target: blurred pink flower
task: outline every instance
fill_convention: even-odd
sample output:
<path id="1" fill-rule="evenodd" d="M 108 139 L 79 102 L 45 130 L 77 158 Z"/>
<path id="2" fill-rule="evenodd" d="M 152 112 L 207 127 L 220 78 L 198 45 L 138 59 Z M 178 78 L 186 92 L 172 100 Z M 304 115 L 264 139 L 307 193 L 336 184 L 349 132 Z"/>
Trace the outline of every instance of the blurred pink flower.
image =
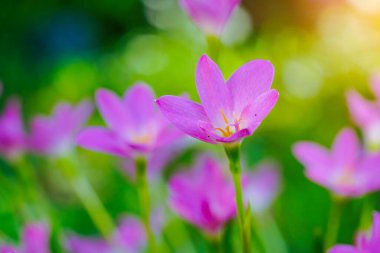
<path id="1" fill-rule="evenodd" d="M 241 67 L 225 82 L 222 74 L 217 65 L 207 56 L 203 55 L 199 60 L 196 73 L 196 81 L 198 93 L 202 104 L 201 105 L 182 97 L 168 96 L 159 97 L 156 101 L 164 115 L 176 126 L 181 130 L 191 136 L 200 140 L 211 143 L 227 143 L 236 142 L 253 133 L 276 104 L 279 95 L 276 90 L 270 89 L 274 74 L 274 68 L 270 62 L 262 60 L 257 60 L 249 62 Z"/>
<path id="2" fill-rule="evenodd" d="M 23 231 L 22 238 L 22 245 L 19 247 L 13 247 L 9 245 L 0 246 L 0 253 L 50 253 L 49 244 L 49 235 L 50 233 L 48 228 L 45 224 L 39 223 L 33 223 L 25 226 Z"/>
<path id="3" fill-rule="evenodd" d="M 172 209 L 184 219 L 211 234 L 219 233 L 225 223 L 235 216 L 236 210 L 234 188 L 232 182 L 226 178 L 223 173 L 221 165 L 213 158 L 209 157 L 200 157 L 195 166 L 194 170 L 190 171 L 181 172 L 175 175 L 170 179 L 169 186 L 170 196 L 169 202 Z"/>
<path id="4" fill-rule="evenodd" d="M 108 242 L 102 238 L 78 236 L 79 235 L 73 235 L 69 236 L 65 243 L 66 250 L 71 253 L 90 253 L 88 252 L 106 253 L 123 252 L 134 253 L 143 252 L 146 246 L 146 240 L 145 231 L 143 226 L 138 219 L 132 217 L 128 217 L 122 219 L 112 238 Z M 156 211 L 152 216 L 153 227 L 156 231 L 160 230 L 162 226 Z"/>
<path id="5" fill-rule="evenodd" d="M 355 246 L 343 245 L 339 245 L 335 246 L 331 249 L 330 249 L 328 253 L 378 253 L 380 249 L 380 213 L 375 212 L 374 215 L 374 219 L 371 231 L 369 236 L 363 233 L 361 233 L 357 236 L 356 240 L 356 244 Z"/>
<path id="6" fill-rule="evenodd" d="M 13 98 L 8 101 L 4 110 L 0 118 L 0 153 L 6 157 L 11 159 L 17 157 L 23 153 L 27 149 L 26 140 L 26 135 L 23 124 L 22 119 L 21 112 L 21 108 L 19 100 Z"/>
<path id="7" fill-rule="evenodd" d="M 150 87 L 144 84 L 136 84 L 129 89 L 121 100 L 113 92 L 103 89 L 98 90 L 96 96 L 97 105 L 109 128 L 99 127 L 89 127 L 79 134 L 77 141 L 78 145 L 88 149 L 120 156 L 125 157 L 133 157 L 136 155 L 146 154 L 170 144 L 181 137 L 182 133 L 170 125 L 170 124 L 161 114 L 157 109 L 154 103 L 155 96 Z"/>
<path id="8" fill-rule="evenodd" d="M 356 124 L 362 129 L 366 142 L 370 149 L 380 150 L 380 75 L 372 77 L 371 86 L 376 98 L 376 101 L 369 101 L 363 98 L 360 94 L 355 91 L 348 92 L 347 96 L 348 106 L 352 117 Z"/>
<path id="9" fill-rule="evenodd" d="M 147 168 L 148 178 L 151 180 L 156 179 L 169 163 L 179 155 L 183 150 L 189 146 L 190 142 L 189 138 L 183 138 L 177 141 L 172 144 L 156 150 L 150 154 L 147 160 Z M 136 165 L 134 160 L 130 158 L 125 158 L 121 167 L 124 171 L 130 178 L 135 179 L 136 173 Z"/>
<path id="10" fill-rule="evenodd" d="M 373 191 L 380 190 L 380 153 L 374 154 L 366 154 L 362 149 L 355 133 L 352 129 L 346 128 L 339 133 L 330 152 L 323 147 L 315 143 L 307 142 L 300 142 L 295 145 L 293 151 L 298 160 L 306 167 L 306 174 L 309 179 L 327 188 L 338 195 L 346 197 L 359 197 Z"/>
<path id="11" fill-rule="evenodd" d="M 204 33 L 208 35 L 219 36 L 222 32 L 231 15 L 240 2 L 240 0 L 179 0 L 182 7 L 192 19 L 194 23 L 202 29 Z"/>
<path id="12" fill-rule="evenodd" d="M 31 149 L 35 152 L 50 155 L 64 155 L 70 152 L 75 146 L 75 139 L 77 134 L 83 127 L 92 113 L 93 107 L 91 103 L 87 101 L 83 101 L 75 107 L 74 107 L 66 103 L 59 103 L 55 108 L 52 117 L 36 116 L 31 123 L 31 132 L 29 142 Z"/>
<path id="13" fill-rule="evenodd" d="M 280 184 L 280 177 L 277 165 L 271 162 L 266 162 L 261 164 L 260 164 L 256 170 L 252 172 L 245 172 L 243 175 L 243 179 L 244 195 L 246 199 L 246 202 L 250 203 L 252 211 L 255 213 L 262 213 L 268 209 L 271 205 L 279 192 Z"/>

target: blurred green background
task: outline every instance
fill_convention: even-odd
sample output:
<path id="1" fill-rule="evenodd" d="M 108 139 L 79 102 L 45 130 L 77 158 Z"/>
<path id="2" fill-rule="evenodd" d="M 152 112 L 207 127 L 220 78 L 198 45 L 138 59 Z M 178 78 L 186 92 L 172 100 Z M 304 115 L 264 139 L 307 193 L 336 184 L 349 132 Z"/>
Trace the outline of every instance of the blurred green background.
<path id="1" fill-rule="evenodd" d="M 249 166 L 267 157 L 273 157 L 280 162 L 284 179 L 282 192 L 273 209 L 274 216 L 292 253 L 318 252 L 321 237 L 326 225 L 330 201 L 328 192 L 304 178 L 302 166 L 292 157 L 291 146 L 295 141 L 307 139 L 330 145 L 337 131 L 344 126 L 352 124 L 346 107 L 345 92 L 352 87 L 370 97 L 368 85 L 370 76 L 377 71 L 380 65 L 380 2 L 372 0 L 244 0 L 223 37 L 224 45 L 219 60 L 219 64 L 226 78 L 238 67 L 249 60 L 263 58 L 272 61 L 276 69 L 274 86 L 281 94 L 278 104 L 253 137 L 243 141 L 243 152 Z M 207 52 L 207 43 L 201 32 L 194 26 L 175 0 L 93 0 L 89 1 L 19 0 L 2 0 L 0 4 L 0 77 L 4 85 L 4 94 L 0 104 L 5 104 L 4 96 L 16 95 L 22 98 L 24 114 L 27 121 L 36 113 L 49 113 L 56 102 L 62 100 L 76 102 L 85 97 L 91 98 L 98 87 L 108 87 L 120 94 L 135 82 L 141 80 L 150 84 L 158 95 L 188 93 L 193 99 L 197 99 L 194 82 L 195 65 L 201 54 Z M 121 176 L 119 160 L 106 155 L 95 155 L 91 152 L 79 150 L 89 165 L 86 173 L 114 217 L 123 212 L 137 212 L 135 191 L 130 183 Z M 96 233 L 91 221 L 77 200 L 67 189 L 55 171 L 37 159 L 35 163 L 41 168 L 39 175 L 54 205 L 61 226 L 85 234 Z M 339 238 L 339 242 L 351 242 L 358 223 L 362 200 L 354 200 L 345 211 L 343 226 Z M 19 219 L 5 208 L 7 203 L 3 201 L 0 216 L 0 229 L 10 238 L 17 238 Z M 189 163 L 190 152 L 177 163 Z M 103 121 L 97 115 L 92 118 L 92 123 Z M 199 144 L 204 150 L 211 146 Z M 221 148 L 213 148 L 218 152 L 222 152 Z"/>

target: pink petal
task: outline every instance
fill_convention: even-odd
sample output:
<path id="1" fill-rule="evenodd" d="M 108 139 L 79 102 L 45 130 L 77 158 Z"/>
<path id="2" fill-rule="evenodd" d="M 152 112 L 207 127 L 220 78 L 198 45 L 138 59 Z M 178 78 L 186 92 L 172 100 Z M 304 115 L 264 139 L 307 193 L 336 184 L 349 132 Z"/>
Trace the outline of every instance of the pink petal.
<path id="1" fill-rule="evenodd" d="M 244 175 L 247 179 L 247 183 L 244 187 L 244 195 L 251 204 L 252 211 L 257 213 L 261 213 L 269 208 L 274 199 L 278 193 L 280 184 L 280 176 L 277 168 L 271 163 L 263 163 L 253 172 L 250 173 L 248 172 Z"/>
<path id="2" fill-rule="evenodd" d="M 234 105 L 233 106 L 235 113 L 241 113 L 247 105 L 251 104 L 258 96 L 265 92 L 269 91 L 274 77 L 274 68 L 272 64 L 268 61 L 262 60 L 255 60 L 247 63 L 234 72 L 227 82 L 228 88 L 231 94 Z"/>
<path id="3" fill-rule="evenodd" d="M 129 115 L 122 101 L 112 92 L 108 90 L 104 89 L 99 89 L 96 94 L 96 101 L 101 114 L 109 127 L 116 132 L 121 133 L 119 134 L 125 135 L 128 130 L 132 127 L 129 125 L 133 122 L 133 118 Z"/>
<path id="4" fill-rule="evenodd" d="M 82 147 L 95 151 L 107 153 L 124 157 L 129 156 L 129 151 L 125 144 L 111 131 L 107 129 L 100 127 L 89 127 L 80 133 L 77 138 L 77 144 Z"/>
<path id="5" fill-rule="evenodd" d="M 360 251 L 356 249 L 352 246 L 340 245 L 336 246 L 333 247 L 333 248 L 328 251 L 328 253 L 361 253 Z"/>
<path id="6" fill-rule="evenodd" d="M 90 101 L 86 100 L 82 100 L 73 110 L 72 115 L 73 121 L 75 125 L 76 130 L 80 130 L 82 126 L 86 123 L 93 112 L 94 108 L 93 104 Z"/>
<path id="7" fill-rule="evenodd" d="M 366 127 L 373 122 L 373 121 L 378 115 L 376 107 L 374 104 L 366 100 L 360 95 L 356 92 L 354 91 L 350 91 L 347 95 L 347 100 L 350 113 L 353 119 L 357 125 L 362 127 Z"/>
<path id="8" fill-rule="evenodd" d="M 276 104 L 279 98 L 279 94 L 277 90 L 270 90 L 258 96 L 254 101 L 254 102 L 247 106 L 243 111 L 240 117 L 241 119 L 241 123 L 243 128 L 245 127 L 249 128 L 252 133 L 261 123 L 265 118 L 271 111 Z"/>
<path id="9" fill-rule="evenodd" d="M 9 245 L 1 245 L 0 248 L 0 253 L 17 253 L 17 252 L 15 248 Z"/>
<path id="10" fill-rule="evenodd" d="M 373 224 L 371 230 L 371 241 L 374 242 L 380 247 L 380 214 L 379 212 L 375 212 L 373 216 Z"/>
<path id="11" fill-rule="evenodd" d="M 49 248 L 49 229 L 43 224 L 28 224 L 24 229 L 22 237 L 23 244 L 23 248 L 25 253 L 46 253 L 50 252 Z"/>
<path id="12" fill-rule="evenodd" d="M 207 55 L 203 55 L 200 59 L 197 66 L 196 75 L 196 81 L 197 89 L 202 105 L 208 116 L 208 117 L 214 126 L 223 127 L 225 124 L 222 112 L 224 113 L 227 118 L 231 118 L 232 106 L 232 101 L 226 85 L 222 74 L 218 67 Z"/>
<path id="13" fill-rule="evenodd" d="M 357 164 L 358 167 L 355 176 L 356 180 L 361 187 L 362 189 L 362 195 L 369 192 L 373 191 L 377 191 L 380 190 L 380 177 L 378 176 L 380 173 L 380 153 L 375 153 L 377 154 L 371 154 L 365 157 L 364 156 L 358 165 Z"/>
<path id="14" fill-rule="evenodd" d="M 375 95 L 378 102 L 379 104 L 380 102 L 380 74 L 378 74 L 374 75 L 371 79 L 371 87 Z"/>
<path id="15" fill-rule="evenodd" d="M 67 240 L 65 244 L 66 249 L 71 253 L 87 253 L 92 252 L 103 253 L 107 253 L 111 252 L 111 248 L 105 240 L 99 238 L 91 237 L 82 237 L 74 235 L 71 235 Z"/>
<path id="16" fill-rule="evenodd" d="M 211 140 L 208 137 L 198 126 L 198 121 L 210 122 L 202 106 L 187 99 L 182 97 L 170 96 L 163 96 L 156 100 L 156 102 L 164 116 L 173 124 L 182 131 L 191 136 L 200 140 L 211 143 L 216 143 Z"/>
<path id="17" fill-rule="evenodd" d="M 201 0 L 180 0 L 181 5 L 188 14 L 197 25 L 207 34 L 219 36 L 222 32 L 224 27 L 228 21 L 233 11 L 237 6 L 240 2 L 240 0 L 211 0 L 207 1 Z"/>
<path id="18" fill-rule="evenodd" d="M 334 161 L 340 165 L 344 165 L 349 166 L 354 165 L 355 162 L 358 157 L 360 150 L 360 145 L 358 140 L 356 134 L 353 129 L 348 128 L 344 128 L 346 129 L 341 130 L 334 142 L 332 149 L 332 154 Z"/>
<path id="19" fill-rule="evenodd" d="M 324 166 L 328 163 L 329 159 L 329 155 L 327 150 L 323 147 L 318 144 L 317 144 L 310 142 L 297 142 L 293 147 L 293 153 L 300 162 L 302 163 L 306 166 L 314 166 L 318 167 L 319 164 L 322 164 Z"/>
<path id="20" fill-rule="evenodd" d="M 124 96 L 124 100 L 125 108 L 129 109 L 132 119 L 133 117 L 133 122 L 129 122 L 129 124 L 136 124 L 138 127 L 152 121 L 155 116 L 157 111 L 156 106 L 154 102 L 155 98 L 155 95 L 151 88 L 147 85 L 142 83 L 139 83 L 134 85 L 128 89 Z"/>

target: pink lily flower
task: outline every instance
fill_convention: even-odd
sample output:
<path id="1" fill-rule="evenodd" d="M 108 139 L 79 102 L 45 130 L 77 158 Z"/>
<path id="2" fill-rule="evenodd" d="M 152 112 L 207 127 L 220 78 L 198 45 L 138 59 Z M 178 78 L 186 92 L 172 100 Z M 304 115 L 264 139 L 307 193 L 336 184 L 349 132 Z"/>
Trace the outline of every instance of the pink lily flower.
<path id="1" fill-rule="evenodd" d="M 371 86 L 376 98 L 376 101 L 368 101 L 355 91 L 350 91 L 347 95 L 348 106 L 352 117 L 355 123 L 362 129 L 365 139 L 366 143 L 370 149 L 379 150 L 380 148 L 380 76 L 374 76 L 371 82 Z"/>
<path id="2" fill-rule="evenodd" d="M 365 233 L 361 233 L 357 236 L 356 240 L 356 244 L 355 246 L 345 245 L 339 245 L 335 246 L 331 249 L 330 249 L 328 253 L 375 253 L 379 252 L 380 248 L 380 213 L 376 212 L 375 211 L 374 215 L 374 219 L 371 231 L 370 230 L 370 234 L 368 237 Z"/>
<path id="3" fill-rule="evenodd" d="M 23 231 L 22 238 L 22 245 L 19 247 L 15 247 L 8 245 L 0 246 L 0 253 L 50 253 L 49 244 L 49 235 L 50 233 L 48 228 L 45 224 L 39 223 L 33 223 L 25 226 Z"/>
<path id="4" fill-rule="evenodd" d="M 0 153 L 4 156 L 9 159 L 13 159 L 18 157 L 27 150 L 26 139 L 26 135 L 23 124 L 21 113 L 21 106 L 19 100 L 15 99 L 10 99 L 7 103 L 2 115 L 0 117 Z"/>
<path id="5" fill-rule="evenodd" d="M 91 103 L 87 101 L 83 101 L 78 106 L 74 107 L 66 103 L 61 103 L 56 106 L 51 117 L 38 116 L 33 119 L 31 123 L 31 132 L 29 142 L 31 149 L 37 153 L 56 156 L 61 155 L 65 155 L 71 151 L 75 146 L 75 139 L 77 134 L 83 127 L 92 113 L 93 107 Z"/>
<path id="6" fill-rule="evenodd" d="M 187 13 L 198 27 L 200 27 L 203 32 L 208 35 L 219 36 L 223 31 L 233 12 L 240 2 L 240 0 L 207 0 L 209 1 L 201 0 L 179 0 L 182 7 Z"/>
<path id="7" fill-rule="evenodd" d="M 376 154 L 366 154 L 362 149 L 355 133 L 352 129 L 346 128 L 341 131 L 336 138 L 330 152 L 323 147 L 315 143 L 307 142 L 300 142 L 295 145 L 293 151 L 298 160 L 306 167 L 306 176 L 311 180 L 318 184 L 327 188 L 337 195 L 345 197 L 359 197 L 371 192 L 376 191 L 380 189 L 380 153 Z"/>
<path id="8" fill-rule="evenodd" d="M 136 84 L 130 88 L 122 99 L 119 99 L 113 92 L 103 89 L 98 90 L 96 96 L 96 102 L 102 116 L 107 124 L 108 128 L 100 127 L 89 127 L 79 134 L 77 141 L 78 145 L 91 150 L 107 153 L 123 157 L 135 157 L 136 155 L 147 154 L 172 143 L 177 140 L 182 136 L 181 132 L 172 127 L 169 122 L 165 119 L 157 109 L 154 103 L 155 96 L 150 87 L 144 84 Z"/>
<path id="9" fill-rule="evenodd" d="M 233 183 L 227 179 L 223 173 L 221 165 L 214 159 L 210 157 L 200 157 L 196 164 L 194 170 L 179 173 L 171 178 L 169 184 L 170 197 L 169 202 L 172 209 L 184 219 L 211 234 L 216 234 L 222 229 L 225 223 L 235 216 L 236 208 Z"/>
<path id="10" fill-rule="evenodd" d="M 252 172 L 245 172 L 243 175 L 243 179 L 244 195 L 246 198 L 246 202 L 250 203 L 251 209 L 254 213 L 259 214 L 264 213 L 271 205 L 279 192 L 280 184 L 280 177 L 279 172 L 277 167 L 274 163 L 267 162 L 260 164 L 256 170 Z"/>
<path id="11" fill-rule="evenodd" d="M 253 133 L 276 104 L 279 94 L 276 90 L 270 90 L 274 74 L 274 70 L 273 66 L 270 62 L 262 60 L 254 60 L 242 66 L 225 82 L 222 74 L 218 67 L 207 55 L 203 55 L 198 62 L 196 73 L 196 81 L 198 93 L 202 104 L 199 104 L 182 97 L 170 96 L 163 96 L 156 100 L 156 102 L 164 115 L 177 127 L 187 134 L 202 141 L 214 144 L 219 143 L 230 143 L 237 142 Z"/>
<path id="12" fill-rule="evenodd" d="M 122 218 L 122 220 L 109 242 L 101 238 L 93 237 L 86 237 L 75 235 L 69 236 L 65 243 L 66 250 L 71 253 L 86 253 L 90 252 L 105 253 L 124 252 L 133 253 L 143 252 L 146 246 L 146 237 L 144 228 L 141 222 L 137 219 L 133 217 Z M 159 231 L 162 225 L 161 222 L 160 217 L 157 216 L 157 212 L 152 215 L 152 221 L 154 226 L 155 232 Z"/>

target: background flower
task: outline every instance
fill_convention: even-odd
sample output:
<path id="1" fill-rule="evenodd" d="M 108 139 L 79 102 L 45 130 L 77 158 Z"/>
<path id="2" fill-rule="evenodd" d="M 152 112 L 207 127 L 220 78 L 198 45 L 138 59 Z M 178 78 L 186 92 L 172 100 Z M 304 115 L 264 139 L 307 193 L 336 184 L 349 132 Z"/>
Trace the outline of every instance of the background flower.
<path id="1" fill-rule="evenodd" d="M 338 195 L 348 197 L 358 197 L 373 191 L 380 190 L 380 181 L 377 175 L 379 175 L 380 154 L 366 154 L 362 149 L 354 131 L 351 129 L 343 129 L 336 138 L 330 152 L 323 147 L 317 144 L 309 142 L 303 142 L 297 143 L 294 147 L 294 154 L 306 168 L 306 174 L 309 179 L 325 187 Z"/>
<path id="2" fill-rule="evenodd" d="M 213 158 L 209 157 L 200 157 L 192 171 L 181 172 L 173 176 L 170 180 L 169 185 L 170 195 L 169 200 L 171 208 L 179 215 L 186 220 L 204 230 L 208 233 L 218 233 L 223 227 L 223 225 L 235 215 L 236 209 L 234 197 L 234 190 L 232 182 L 224 176 L 221 165 Z"/>
<path id="3" fill-rule="evenodd" d="M 80 146 L 90 149 L 125 157 L 133 157 L 137 155 L 147 153 L 170 144 L 182 135 L 167 122 L 156 108 L 154 102 L 155 97 L 153 92 L 150 87 L 144 84 L 136 84 L 127 91 L 123 99 L 119 99 L 113 92 L 103 89 L 98 91 L 96 95 L 97 105 L 109 128 L 97 127 L 90 127 L 84 130 L 78 137 L 77 141 Z"/>
<path id="4" fill-rule="evenodd" d="M 59 103 L 55 108 L 51 117 L 39 116 L 34 117 L 31 123 L 31 131 L 29 141 L 30 148 L 35 152 L 55 156 L 68 154 L 75 146 L 75 139 L 77 135 L 92 114 L 93 108 L 89 101 L 84 100 L 75 107 L 65 103 Z"/>

